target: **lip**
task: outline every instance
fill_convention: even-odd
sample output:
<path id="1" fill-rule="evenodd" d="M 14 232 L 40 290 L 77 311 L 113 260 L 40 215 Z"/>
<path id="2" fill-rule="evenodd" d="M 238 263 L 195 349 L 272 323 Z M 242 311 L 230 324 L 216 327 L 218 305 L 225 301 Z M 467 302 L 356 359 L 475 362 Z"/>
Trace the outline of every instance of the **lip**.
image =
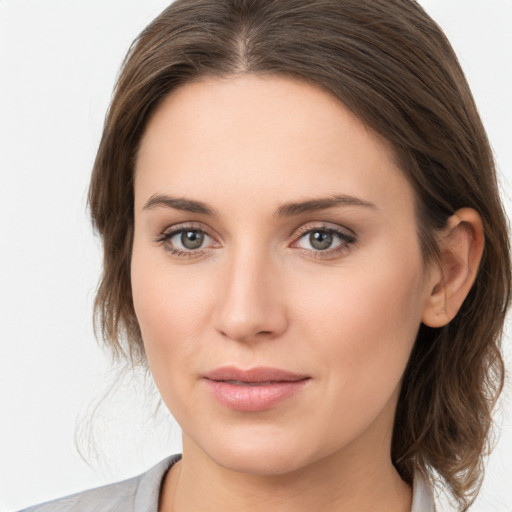
<path id="1" fill-rule="evenodd" d="M 206 373 L 203 377 L 208 390 L 218 402 L 231 409 L 244 412 L 258 412 L 270 409 L 299 393 L 310 379 L 309 375 L 297 374 L 282 369 L 267 367 L 257 367 L 245 370 L 230 366 L 218 368 Z"/>

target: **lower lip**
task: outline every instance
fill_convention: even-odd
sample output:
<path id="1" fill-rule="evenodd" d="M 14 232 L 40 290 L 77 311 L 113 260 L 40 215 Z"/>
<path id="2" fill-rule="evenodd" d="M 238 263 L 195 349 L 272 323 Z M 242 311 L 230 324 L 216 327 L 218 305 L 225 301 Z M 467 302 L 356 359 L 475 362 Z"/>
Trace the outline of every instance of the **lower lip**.
<path id="1" fill-rule="evenodd" d="M 233 410 L 247 412 L 258 412 L 267 410 L 290 398 L 300 392 L 309 379 L 304 379 L 296 381 L 283 381 L 273 382 L 266 384 L 253 385 L 247 384 L 239 384 L 223 381 L 216 381 L 205 379 L 206 384 L 211 394 L 223 405 Z"/>

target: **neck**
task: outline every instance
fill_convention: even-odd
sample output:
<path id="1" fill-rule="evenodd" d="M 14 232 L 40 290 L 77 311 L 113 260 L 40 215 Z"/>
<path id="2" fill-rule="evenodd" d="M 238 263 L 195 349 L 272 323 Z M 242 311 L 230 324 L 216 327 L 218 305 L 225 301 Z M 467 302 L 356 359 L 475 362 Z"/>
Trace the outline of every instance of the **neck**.
<path id="1" fill-rule="evenodd" d="M 353 451 L 353 457 L 346 448 L 343 453 L 336 453 L 320 459 L 307 466 L 285 474 L 275 475 L 258 475 L 238 472 L 220 466 L 193 443 L 185 437 L 183 449 L 183 458 L 168 474 L 162 490 L 160 512 L 191 512 L 199 510 L 211 512 L 231 512 L 243 510 L 247 512 L 302 512 L 320 510 L 327 512 L 370 511 L 409 512 L 411 508 L 412 492 L 408 485 L 401 480 L 392 464 L 387 449 L 364 453 L 358 450 Z"/>

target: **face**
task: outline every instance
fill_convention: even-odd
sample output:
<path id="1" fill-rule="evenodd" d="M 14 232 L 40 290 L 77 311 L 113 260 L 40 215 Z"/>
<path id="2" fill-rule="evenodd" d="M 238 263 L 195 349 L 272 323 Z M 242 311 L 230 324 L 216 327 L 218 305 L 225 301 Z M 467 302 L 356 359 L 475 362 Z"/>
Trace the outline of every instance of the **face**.
<path id="1" fill-rule="evenodd" d="M 283 474 L 331 457 L 369 456 L 382 449 L 387 457 L 400 382 L 418 330 L 429 289 L 418 241 L 413 190 L 396 165 L 388 143 L 366 127 L 332 95 L 311 85 L 282 78 L 247 76 L 235 78 L 207 78 L 174 91 L 155 111 L 144 134 L 136 167 L 135 190 L 135 231 L 131 272 L 134 303 L 151 371 L 165 403 L 184 430 L 184 450 L 201 455 L 224 467 L 257 474 Z"/>

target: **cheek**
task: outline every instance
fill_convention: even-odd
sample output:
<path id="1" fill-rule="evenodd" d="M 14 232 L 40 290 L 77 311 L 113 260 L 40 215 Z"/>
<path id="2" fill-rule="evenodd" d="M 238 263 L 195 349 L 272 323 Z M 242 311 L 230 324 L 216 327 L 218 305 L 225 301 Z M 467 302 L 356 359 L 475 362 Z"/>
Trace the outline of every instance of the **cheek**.
<path id="1" fill-rule="evenodd" d="M 201 280 L 188 274 L 184 267 L 173 268 L 168 262 L 165 257 L 156 261 L 148 251 L 138 250 L 135 244 L 133 253 L 131 275 L 134 307 L 140 327 L 149 364 L 159 388 L 162 375 L 167 380 L 175 375 L 171 368 L 193 368 L 193 363 L 208 316 L 205 304 L 205 286 L 199 286 Z"/>
<path id="2" fill-rule="evenodd" d="M 313 356 L 324 368 L 329 368 L 328 375 L 337 388 L 347 386 L 356 391 L 360 397 L 378 397 L 383 393 L 389 394 L 400 381 L 414 343 L 421 320 L 423 299 L 422 264 L 419 256 L 397 259 L 395 254 L 391 259 L 376 261 L 363 265 L 354 265 L 317 283 L 316 287 L 309 287 L 306 301 L 297 306 L 298 318 L 308 319 L 301 322 L 302 330 L 307 332 L 307 338 L 316 340 Z"/>

